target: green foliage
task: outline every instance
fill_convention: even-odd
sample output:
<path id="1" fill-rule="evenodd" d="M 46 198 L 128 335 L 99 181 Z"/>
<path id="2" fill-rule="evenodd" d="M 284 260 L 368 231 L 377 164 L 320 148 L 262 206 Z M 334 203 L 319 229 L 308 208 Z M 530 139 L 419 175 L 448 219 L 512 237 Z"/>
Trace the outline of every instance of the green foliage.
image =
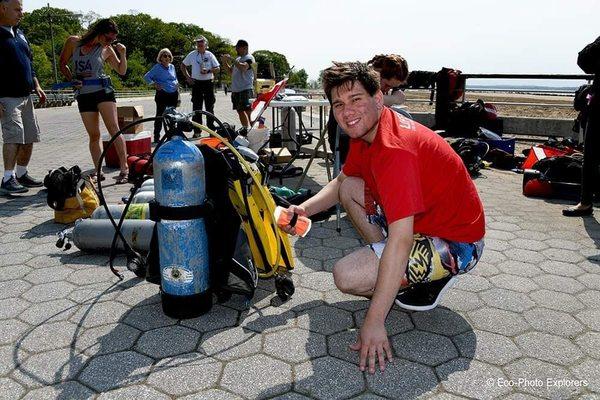
<path id="1" fill-rule="evenodd" d="M 291 87 L 302 88 L 304 89 L 308 87 L 308 76 L 307 72 L 303 69 L 300 70 L 296 72 L 290 72 L 288 84 Z"/>
<path id="2" fill-rule="evenodd" d="M 253 54 L 258 66 L 257 74 L 259 78 L 263 78 L 279 80 L 283 79 L 289 73 L 290 67 L 285 55 L 279 53 L 266 50 L 256 50 Z M 272 64 L 276 76 L 273 77 L 270 70 L 270 65 Z"/>
<path id="3" fill-rule="evenodd" d="M 54 83 L 54 79 L 52 65 L 51 61 L 48 58 L 43 48 L 40 46 L 32 44 L 31 46 L 33 54 L 33 66 L 37 76 L 39 82 L 42 87 L 46 87 Z"/>
<path id="4" fill-rule="evenodd" d="M 111 76 L 116 89 L 125 88 L 148 88 L 142 77 L 156 61 L 156 57 L 160 49 L 169 48 L 174 56 L 174 62 L 180 83 L 185 84 L 179 70 L 181 60 L 191 51 L 195 49 L 194 39 L 201 35 L 208 39 L 210 51 L 220 60 L 221 55 L 228 53 L 235 57 L 235 50 L 229 40 L 193 24 L 179 23 L 166 23 L 147 14 L 137 13 L 123 14 L 110 17 L 117 23 L 120 32 L 118 40 L 127 47 L 128 61 L 128 71 L 124 77 L 119 77 L 107 64 L 104 71 Z M 46 87 L 54 82 L 52 67 L 52 53 L 58 58 L 66 39 L 71 35 L 81 35 L 100 15 L 92 11 L 85 13 L 78 13 L 64 9 L 49 7 L 44 7 L 25 14 L 20 26 L 34 48 L 34 67 L 42 85 Z M 290 68 L 285 55 L 267 50 L 261 50 L 254 53 L 259 69 L 258 77 L 270 77 L 269 66 L 273 65 L 276 79 L 281 79 L 288 74 Z M 306 87 L 306 72 L 302 70 L 290 75 L 296 87 Z M 229 83 L 231 79 L 229 71 L 223 70 L 216 78 L 225 83 Z M 50 30 L 50 20 L 54 37 L 54 48 L 52 44 Z"/>

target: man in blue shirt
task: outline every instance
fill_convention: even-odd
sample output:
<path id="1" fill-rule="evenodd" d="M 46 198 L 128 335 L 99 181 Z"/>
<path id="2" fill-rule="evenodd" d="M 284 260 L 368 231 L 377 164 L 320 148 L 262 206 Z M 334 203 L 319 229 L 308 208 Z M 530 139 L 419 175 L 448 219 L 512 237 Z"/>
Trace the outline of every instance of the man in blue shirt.
<path id="1" fill-rule="evenodd" d="M 2 71 L 2 81 L 0 85 L 0 122 L 2 129 L 4 173 L 0 187 L 0 194 L 24 193 L 28 191 L 27 187 L 37 187 L 42 186 L 42 182 L 31 177 L 27 172 L 27 166 L 31 157 L 34 142 L 39 142 L 39 128 L 34 113 L 34 107 L 31 92 L 35 90 L 41 103 L 45 102 L 46 96 L 41 88 L 33 70 L 32 61 L 33 57 L 30 46 L 22 32 L 16 27 L 23 16 L 22 0 L 0 0 L 0 71 Z"/>

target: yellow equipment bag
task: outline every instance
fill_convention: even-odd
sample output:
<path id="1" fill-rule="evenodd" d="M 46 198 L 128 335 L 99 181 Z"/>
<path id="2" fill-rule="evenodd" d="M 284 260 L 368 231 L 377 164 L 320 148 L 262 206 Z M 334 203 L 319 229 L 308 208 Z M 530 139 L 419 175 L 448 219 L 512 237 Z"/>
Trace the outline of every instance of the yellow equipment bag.
<path id="1" fill-rule="evenodd" d="M 55 222 L 65 224 L 71 223 L 81 218 L 88 218 L 92 213 L 100 204 L 97 194 L 91 186 L 91 184 L 86 181 L 75 196 L 65 199 L 63 210 L 55 210 L 54 214 Z"/>

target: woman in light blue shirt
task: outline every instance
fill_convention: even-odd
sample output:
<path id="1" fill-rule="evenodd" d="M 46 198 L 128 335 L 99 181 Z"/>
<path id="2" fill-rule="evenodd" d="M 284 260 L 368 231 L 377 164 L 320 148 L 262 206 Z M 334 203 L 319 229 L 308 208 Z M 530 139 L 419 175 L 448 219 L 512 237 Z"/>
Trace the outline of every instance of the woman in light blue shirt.
<path id="1" fill-rule="evenodd" d="M 159 51 L 157 58 L 157 63 L 145 74 L 144 78 L 146 82 L 153 85 L 156 90 L 155 100 L 156 104 L 156 117 L 161 116 L 167 107 L 177 107 L 179 98 L 178 87 L 178 82 L 174 65 L 170 62 L 174 59 L 171 52 L 167 47 Z M 158 142 L 160 138 L 160 134 L 162 127 L 162 121 L 158 120 L 154 124 L 154 142 Z"/>

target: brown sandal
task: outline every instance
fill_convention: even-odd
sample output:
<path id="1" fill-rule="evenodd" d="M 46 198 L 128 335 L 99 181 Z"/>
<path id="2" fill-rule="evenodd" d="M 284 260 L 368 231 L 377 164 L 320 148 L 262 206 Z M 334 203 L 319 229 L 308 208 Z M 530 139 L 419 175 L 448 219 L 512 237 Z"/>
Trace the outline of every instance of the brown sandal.
<path id="1" fill-rule="evenodd" d="M 116 184 L 125 184 L 129 182 L 128 175 L 130 174 L 127 172 L 121 171 L 118 176 L 114 177 L 115 181 L 116 179 Z"/>
<path id="2" fill-rule="evenodd" d="M 105 179 L 105 177 L 103 173 L 100 173 L 99 178 L 98 180 L 98 176 L 96 172 L 94 172 L 89 175 L 90 180 L 94 181 L 95 182 L 100 181 L 104 181 Z"/>

